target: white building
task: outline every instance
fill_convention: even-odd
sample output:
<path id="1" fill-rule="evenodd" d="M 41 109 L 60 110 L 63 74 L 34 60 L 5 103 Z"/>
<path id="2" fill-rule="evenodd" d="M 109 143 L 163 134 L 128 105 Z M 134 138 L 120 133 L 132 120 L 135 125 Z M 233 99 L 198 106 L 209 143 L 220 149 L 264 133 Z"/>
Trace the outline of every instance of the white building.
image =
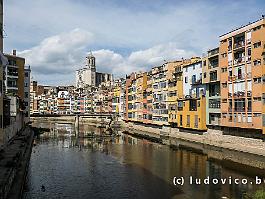
<path id="1" fill-rule="evenodd" d="M 30 120 L 30 75 L 31 71 L 30 66 L 28 68 L 24 68 L 24 74 L 25 72 L 24 79 L 24 97 L 25 113 L 25 123 L 28 123 Z"/>
<path id="2" fill-rule="evenodd" d="M 193 63 L 184 67 L 183 68 L 183 90 L 184 98 L 189 97 L 198 97 L 202 94 L 205 94 L 205 85 L 202 85 L 202 62 L 200 61 Z"/>
<path id="3" fill-rule="evenodd" d="M 111 74 L 105 73 L 100 73 L 96 71 L 96 67 L 95 58 L 92 54 L 91 51 L 90 53 L 86 58 L 86 60 L 85 67 L 77 70 L 76 73 L 76 86 L 77 88 L 94 87 L 98 87 L 102 82 L 111 81 L 113 79 Z"/>

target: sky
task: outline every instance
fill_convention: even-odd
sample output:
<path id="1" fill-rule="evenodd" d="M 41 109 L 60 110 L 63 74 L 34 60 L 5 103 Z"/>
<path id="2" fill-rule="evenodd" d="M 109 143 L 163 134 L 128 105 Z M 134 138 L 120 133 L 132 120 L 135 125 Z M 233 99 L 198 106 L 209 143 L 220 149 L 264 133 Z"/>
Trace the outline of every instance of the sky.
<path id="1" fill-rule="evenodd" d="M 113 73 L 115 78 L 122 77 L 133 72 L 146 71 L 167 61 L 170 61 L 193 56 L 200 56 L 208 50 L 217 47 L 219 42 L 219 36 L 241 26 L 259 19 L 265 12 L 265 0 L 259 0 L 184 0 L 77 0 L 25 0 L 21 1 L 13 0 L 4 0 L 4 29 L 5 33 L 4 44 L 4 53 L 11 53 L 12 49 L 17 49 L 18 55 L 26 58 L 26 65 L 30 65 L 32 70 L 32 78 L 41 84 L 50 85 L 73 85 L 75 81 L 75 71 L 84 66 L 86 56 L 91 50 L 96 59 L 96 67 L 99 72 Z"/>

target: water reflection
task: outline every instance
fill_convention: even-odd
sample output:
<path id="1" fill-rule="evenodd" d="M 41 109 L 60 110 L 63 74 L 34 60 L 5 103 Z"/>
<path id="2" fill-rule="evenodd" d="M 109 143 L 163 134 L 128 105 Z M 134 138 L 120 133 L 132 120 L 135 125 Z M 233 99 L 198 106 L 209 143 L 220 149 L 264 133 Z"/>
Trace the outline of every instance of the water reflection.
<path id="1" fill-rule="evenodd" d="M 243 179 L 254 180 L 254 176 L 248 176 L 243 172 L 238 172 L 224 167 L 220 164 L 209 160 L 205 154 L 199 154 L 184 150 L 173 150 L 166 146 L 146 140 L 142 140 L 126 135 L 122 135 L 118 137 L 106 137 L 84 138 L 93 132 L 96 134 L 102 134 L 102 129 L 84 125 L 79 127 L 79 133 L 83 136 L 75 136 L 76 132 L 74 126 L 70 124 L 48 123 L 37 122 L 33 125 L 51 129 L 51 131 L 42 135 L 36 140 L 37 145 L 33 150 L 29 171 L 28 188 L 23 197 L 25 198 L 132 198 L 220 198 L 224 196 L 231 198 L 241 198 L 246 191 L 253 191 L 261 187 L 251 184 L 244 185 L 228 184 L 223 185 L 219 184 L 199 185 L 189 184 L 188 180 L 191 175 L 194 178 L 203 179 L 208 176 L 219 179 L 224 178 L 228 179 L 229 177 Z M 186 180 L 183 186 L 173 186 L 172 180 L 174 176 L 180 177 L 183 176 Z M 45 192 L 41 192 L 40 188 L 43 183 L 47 188 Z"/>

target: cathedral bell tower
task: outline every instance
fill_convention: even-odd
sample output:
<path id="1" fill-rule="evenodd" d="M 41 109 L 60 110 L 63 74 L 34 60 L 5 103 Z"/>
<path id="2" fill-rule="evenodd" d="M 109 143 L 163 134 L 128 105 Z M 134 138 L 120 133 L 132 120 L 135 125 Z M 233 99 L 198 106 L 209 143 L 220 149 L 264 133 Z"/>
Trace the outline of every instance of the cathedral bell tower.
<path id="1" fill-rule="evenodd" d="M 96 71 L 95 58 L 92 53 L 91 50 L 90 52 L 86 58 L 86 66 L 87 68 L 93 70 L 91 71 Z"/>

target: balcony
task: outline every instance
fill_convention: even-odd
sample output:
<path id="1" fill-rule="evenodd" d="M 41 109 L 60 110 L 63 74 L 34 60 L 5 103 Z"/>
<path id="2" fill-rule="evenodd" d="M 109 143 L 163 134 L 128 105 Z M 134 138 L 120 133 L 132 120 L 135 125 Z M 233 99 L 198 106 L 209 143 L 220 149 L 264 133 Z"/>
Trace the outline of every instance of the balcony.
<path id="1" fill-rule="evenodd" d="M 246 40 L 247 45 L 251 44 L 251 39 L 250 38 Z"/>
<path id="2" fill-rule="evenodd" d="M 247 56 L 246 58 L 246 62 L 249 62 L 247 63 L 251 62 L 251 56 Z"/>
<path id="3" fill-rule="evenodd" d="M 198 79 L 200 80 L 196 80 L 192 81 L 193 86 L 194 85 L 197 85 L 202 84 L 202 79 Z"/>
<path id="4" fill-rule="evenodd" d="M 245 42 L 243 41 L 238 41 L 240 42 L 236 42 L 234 45 L 234 50 L 241 48 L 243 48 L 245 46 Z"/>
<path id="5" fill-rule="evenodd" d="M 245 107 L 236 107 L 235 109 L 234 107 L 234 112 L 245 112 Z"/>
<path id="6" fill-rule="evenodd" d="M 235 81 L 236 80 L 236 76 L 228 76 L 228 81 Z"/>
<path id="7" fill-rule="evenodd" d="M 243 91 L 239 91 L 237 92 L 236 92 L 232 95 L 235 97 L 236 97 L 240 98 L 245 97 L 245 92 Z"/>
<path id="8" fill-rule="evenodd" d="M 208 53 L 208 57 L 211 57 L 219 54 L 219 48 L 214 48 L 216 49 L 209 50 Z"/>
<path id="9" fill-rule="evenodd" d="M 252 74 L 251 73 L 250 71 L 249 73 L 245 74 L 245 76 L 247 79 L 251 79 Z"/>
<path id="10" fill-rule="evenodd" d="M 234 65 L 240 64 L 244 62 L 245 61 L 245 57 L 239 57 L 241 58 L 234 59 Z"/>
<path id="11" fill-rule="evenodd" d="M 252 95 L 252 91 L 247 91 L 247 97 L 251 97 Z"/>

